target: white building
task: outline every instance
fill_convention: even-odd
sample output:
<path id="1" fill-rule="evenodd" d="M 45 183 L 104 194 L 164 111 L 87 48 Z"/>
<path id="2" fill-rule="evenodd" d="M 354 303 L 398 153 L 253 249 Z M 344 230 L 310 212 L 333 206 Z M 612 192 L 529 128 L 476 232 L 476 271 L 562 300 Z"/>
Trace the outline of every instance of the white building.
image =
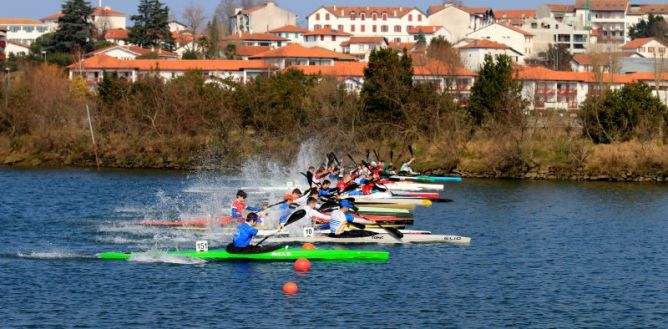
<path id="1" fill-rule="evenodd" d="M 300 43 L 300 44 L 304 41 L 303 34 L 309 32 L 309 30 L 305 28 L 293 25 L 286 25 L 269 31 L 269 33 L 275 34 L 276 36 L 288 39 L 290 43 Z"/>
<path id="2" fill-rule="evenodd" d="M 483 65 L 486 55 L 490 55 L 494 58 L 499 55 L 507 55 L 512 59 L 514 63 L 524 63 L 524 58 L 523 54 L 507 45 L 492 41 L 483 39 L 484 40 L 475 40 L 458 47 L 459 52 L 462 63 L 466 69 L 476 72 L 478 72 Z"/>
<path id="3" fill-rule="evenodd" d="M 234 33 L 244 32 L 255 33 L 265 33 L 283 26 L 290 25 L 296 25 L 297 15 L 278 6 L 272 1 L 268 1 L 264 3 L 248 9 L 238 8 L 235 11 L 235 15 L 231 17 L 232 31 Z"/>
<path id="4" fill-rule="evenodd" d="M 127 18 L 125 13 L 114 10 L 110 6 L 103 7 L 101 6 L 102 0 L 99 1 L 100 6 L 93 8 L 90 18 L 91 22 L 100 33 L 113 29 L 127 29 Z M 62 12 L 58 12 L 41 19 L 49 28 L 50 32 L 55 31 L 58 27 L 58 19 L 63 16 Z"/>
<path id="5" fill-rule="evenodd" d="M 324 28 L 330 28 L 342 32 L 346 32 L 356 36 L 375 36 L 384 37 L 393 42 L 409 42 L 413 37 L 408 33 L 413 27 L 418 26 L 429 25 L 429 21 L 426 14 L 416 8 L 410 7 L 381 7 L 359 6 L 352 7 L 348 6 L 323 6 L 307 16 L 309 30 L 318 30 Z"/>
<path id="6" fill-rule="evenodd" d="M 357 61 L 357 58 L 352 56 L 317 47 L 308 48 L 297 44 L 290 44 L 285 47 L 274 49 L 251 56 L 248 58 L 262 60 L 281 69 L 296 65 L 308 66 L 312 65 L 323 66 L 331 66 L 340 61 L 347 61 L 345 62 Z"/>
<path id="7" fill-rule="evenodd" d="M 268 46 L 274 48 L 282 47 L 290 41 L 289 39 L 281 37 L 271 33 L 241 33 L 237 34 L 233 34 L 229 35 L 225 38 L 226 41 L 231 42 L 238 43 L 242 45 L 251 46 Z"/>
<path id="8" fill-rule="evenodd" d="M 566 47 L 571 54 L 586 52 L 590 47 L 590 43 L 595 43 L 596 38 L 592 39 L 590 34 L 591 30 L 578 30 L 573 26 L 565 23 L 554 18 L 545 17 L 541 18 L 527 19 L 521 28 L 526 31 L 534 35 L 533 46 L 533 53 L 536 54 L 547 51 L 549 45 L 562 45 Z"/>
<path id="9" fill-rule="evenodd" d="M 467 35 L 467 38 L 476 40 L 489 40 L 506 45 L 523 55 L 517 63 L 523 64 L 525 58 L 530 58 L 535 56 L 533 52 L 533 34 L 519 28 L 509 25 L 497 23 L 493 23 L 482 28 Z"/>
<path id="10" fill-rule="evenodd" d="M 638 39 L 635 39 L 621 46 L 621 49 L 626 52 L 633 52 L 637 54 L 642 57 L 649 58 L 664 58 L 668 57 L 668 55 L 666 52 L 666 45 L 660 41 L 654 38 L 642 38 Z"/>
<path id="11" fill-rule="evenodd" d="M 13 41 L 8 41 L 5 48 L 4 48 L 6 56 L 14 55 L 15 56 L 26 56 L 30 54 L 30 49 L 29 45 L 28 45 Z M 2 48 L 1 45 L 0 48 Z"/>
<path id="12" fill-rule="evenodd" d="M 4 60 L 6 58 L 5 51 L 6 46 L 7 48 L 6 30 L 2 27 L 0 27 L 0 60 Z"/>
<path id="13" fill-rule="evenodd" d="M 303 45 L 307 47 L 319 47 L 334 51 L 343 52 L 341 45 L 341 43 L 347 41 L 351 38 L 352 34 L 333 29 L 329 27 L 319 28 L 302 34 L 303 38 Z"/>
<path id="14" fill-rule="evenodd" d="M 190 71 L 198 71 L 210 81 L 216 81 L 229 78 L 243 83 L 261 76 L 267 76 L 276 69 L 273 65 L 269 65 L 262 61 L 252 60 L 154 60 L 148 59 L 122 60 L 101 54 L 83 60 L 68 66 L 69 78 L 73 79 L 77 76 L 82 76 L 88 83 L 95 84 L 101 82 L 106 74 L 115 74 L 119 77 L 134 82 L 144 76 L 152 76 L 156 75 L 165 80 L 170 80 L 181 76 Z"/>
<path id="15" fill-rule="evenodd" d="M 618 49 L 618 47 L 629 40 L 628 33 L 628 25 L 626 15 L 629 5 L 628 0 L 576 0 L 575 7 L 575 15 L 577 22 L 576 26 L 582 26 L 586 29 L 590 27 L 600 31 L 600 35 L 597 40 L 599 44 L 606 44 L 607 50 L 612 51 Z M 589 4 L 589 9 L 586 8 Z"/>
<path id="16" fill-rule="evenodd" d="M 180 57 L 175 53 L 160 49 L 152 50 L 129 45 L 125 46 L 117 45 L 113 45 L 108 47 L 102 48 L 86 54 L 83 56 L 86 58 L 103 55 L 115 58 L 121 60 L 133 60 L 140 56 L 156 53 L 161 59 L 177 59 Z"/>
<path id="17" fill-rule="evenodd" d="M 351 37 L 350 39 L 341 43 L 340 45 L 342 49 L 343 53 L 351 55 L 359 58 L 364 61 L 368 61 L 370 55 L 372 51 L 378 49 L 387 48 L 389 44 L 386 38 L 382 37 Z"/>
<path id="18" fill-rule="evenodd" d="M 36 39 L 49 31 L 48 25 L 43 23 L 40 21 L 35 19 L 21 18 L 0 18 L 0 26 L 7 30 L 7 40 L 29 45 L 36 40 Z"/>
<path id="19" fill-rule="evenodd" d="M 429 25 L 438 26 L 442 26 L 448 31 L 452 33 L 452 44 L 462 40 L 468 34 L 492 23 L 493 19 L 488 14 L 491 8 L 458 7 L 453 5 L 446 5 L 444 6 L 431 6 L 428 11 L 429 15 Z"/>
<path id="20" fill-rule="evenodd" d="M 421 34 L 425 36 L 425 41 L 427 45 L 431 43 L 432 39 L 437 38 L 443 38 L 449 42 L 454 43 L 455 41 L 452 33 L 442 26 L 418 26 L 413 28 L 408 32 L 413 38 L 412 42 L 417 42 Z"/>

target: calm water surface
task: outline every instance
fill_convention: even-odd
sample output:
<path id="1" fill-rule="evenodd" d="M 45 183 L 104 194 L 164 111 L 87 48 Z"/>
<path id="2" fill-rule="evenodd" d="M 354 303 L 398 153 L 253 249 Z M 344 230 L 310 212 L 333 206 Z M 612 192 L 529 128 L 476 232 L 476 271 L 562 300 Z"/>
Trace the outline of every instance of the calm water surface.
<path id="1" fill-rule="evenodd" d="M 138 219 L 167 218 L 221 210 L 233 189 L 245 183 L 232 178 L 204 178 L 178 173 L 135 171 L 43 170 L 0 169 L 0 327 L 187 327 L 194 328 L 207 327 L 369 327 L 388 328 L 411 327 L 586 327 L 591 328 L 668 327 L 668 186 L 659 185 L 499 181 L 472 180 L 449 185 L 443 195 L 457 201 L 417 210 L 415 229 L 469 236 L 474 240 L 468 248 L 444 245 L 368 246 L 358 248 L 389 250 L 392 256 L 387 264 L 343 263 L 315 263 L 312 271 L 304 276 L 295 274 L 290 263 L 224 263 L 184 264 L 97 261 L 93 257 L 96 252 L 159 249 L 191 249 L 200 232 L 141 228 L 131 223 Z M 280 287 L 287 280 L 297 281 L 301 290 L 295 297 L 284 297 Z"/>

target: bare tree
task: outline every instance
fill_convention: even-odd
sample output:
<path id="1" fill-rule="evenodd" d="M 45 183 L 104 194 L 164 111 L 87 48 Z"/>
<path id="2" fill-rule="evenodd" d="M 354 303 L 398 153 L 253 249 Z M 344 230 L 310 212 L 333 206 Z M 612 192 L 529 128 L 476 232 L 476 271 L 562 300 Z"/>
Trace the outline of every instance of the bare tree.
<path id="1" fill-rule="evenodd" d="M 204 9 L 199 5 L 191 3 L 184 8 L 182 15 L 184 22 L 188 27 L 195 38 L 199 34 L 201 30 L 204 25 L 206 19 L 206 15 Z"/>
<path id="2" fill-rule="evenodd" d="M 231 29 L 230 30 L 231 25 L 230 18 L 235 14 L 235 10 L 238 6 L 237 1 L 235 0 L 221 0 L 217 7 L 216 6 L 215 14 L 218 18 L 221 28 L 222 35 L 226 35 L 230 33 Z"/>
<path id="3" fill-rule="evenodd" d="M 241 0 L 241 7 L 244 7 L 242 8 L 247 9 L 255 6 L 256 5 L 256 1 L 254 0 Z"/>

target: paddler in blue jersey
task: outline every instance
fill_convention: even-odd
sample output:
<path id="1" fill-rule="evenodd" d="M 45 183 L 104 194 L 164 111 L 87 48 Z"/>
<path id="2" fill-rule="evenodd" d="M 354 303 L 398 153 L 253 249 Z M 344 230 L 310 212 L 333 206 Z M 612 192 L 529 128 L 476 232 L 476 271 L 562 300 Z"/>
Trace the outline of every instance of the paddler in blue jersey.
<path id="1" fill-rule="evenodd" d="M 256 213 L 252 212 L 246 216 L 246 221 L 238 226 L 234 234 L 232 243 L 228 244 L 225 250 L 230 253 L 243 254 L 248 254 L 268 252 L 276 250 L 280 248 L 280 246 L 271 246 L 263 247 L 252 244 L 253 239 L 257 234 L 259 230 L 255 227 L 261 222 L 259 217 Z"/>
<path id="2" fill-rule="evenodd" d="M 376 235 L 378 233 L 362 230 L 353 230 L 347 231 L 346 228 L 348 223 L 370 224 L 374 224 L 374 222 L 354 217 L 349 211 L 352 209 L 356 209 L 352 202 L 344 199 L 339 202 L 339 209 L 332 212 L 329 224 L 330 233 L 329 236 L 335 238 L 347 238 L 364 237 Z"/>
<path id="3" fill-rule="evenodd" d="M 318 191 L 318 196 L 321 200 L 324 199 L 330 199 L 334 196 L 334 192 L 332 188 L 331 189 L 331 184 L 330 180 L 325 179 L 322 183 Z"/>

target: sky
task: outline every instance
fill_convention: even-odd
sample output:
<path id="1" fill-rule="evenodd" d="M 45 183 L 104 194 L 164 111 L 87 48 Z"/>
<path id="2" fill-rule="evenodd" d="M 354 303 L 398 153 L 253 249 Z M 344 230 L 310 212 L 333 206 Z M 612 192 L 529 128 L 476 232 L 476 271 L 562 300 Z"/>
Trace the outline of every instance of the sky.
<path id="1" fill-rule="evenodd" d="M 441 4 L 442 0 L 309 0 L 276 0 L 281 6 L 298 14 L 298 24 L 305 25 L 305 17 L 320 6 L 325 5 L 354 6 L 364 5 L 373 6 L 416 6 L 425 11 L 429 5 Z M 0 17 L 40 18 L 59 11 L 63 0 L 0 0 Z M 463 0 L 465 5 L 474 7 L 481 6 L 493 7 L 495 9 L 535 9 L 540 4 L 545 2 L 556 3 L 574 3 L 574 0 L 473 0 Z M 201 5 L 210 15 L 220 0 L 163 0 L 171 9 L 174 13 L 176 18 L 180 18 L 183 8 L 191 3 Z M 103 0 L 103 4 L 131 15 L 136 12 L 138 0 Z M 666 0 L 639 0 L 632 3 L 666 3 Z M 98 0 L 93 0 L 93 6 L 97 5 Z M 128 25 L 133 24 L 128 20 Z"/>

